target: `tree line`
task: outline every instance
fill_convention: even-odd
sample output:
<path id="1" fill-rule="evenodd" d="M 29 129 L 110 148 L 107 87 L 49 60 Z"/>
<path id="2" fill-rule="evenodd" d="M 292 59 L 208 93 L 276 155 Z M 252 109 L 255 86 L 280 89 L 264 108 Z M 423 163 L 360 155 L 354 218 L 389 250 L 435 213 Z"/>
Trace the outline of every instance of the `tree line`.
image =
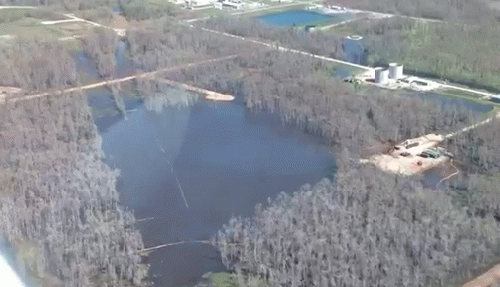
<path id="1" fill-rule="evenodd" d="M 36 91 L 52 89 L 66 86 L 75 85 L 77 81 L 77 76 L 75 64 L 73 60 L 63 45 L 57 41 L 49 42 L 39 39 L 17 38 L 11 46 L 3 46 L 0 50 L 0 85 L 7 86 L 15 86 L 27 90 L 32 90 Z"/>
<path id="2" fill-rule="evenodd" d="M 153 22 L 143 30 L 134 30 L 127 33 L 127 40 L 130 47 L 130 53 L 136 67 L 143 71 L 150 71 L 165 67 L 177 65 L 178 64 L 187 63 L 234 54 L 249 55 L 256 49 L 262 49 L 259 45 L 245 43 L 220 35 L 205 32 L 198 28 L 190 28 L 175 22 L 169 19 L 161 19 Z"/>
<path id="3" fill-rule="evenodd" d="M 147 275 L 147 266 L 143 265 L 137 252 L 143 248 L 142 238 L 135 226 L 135 218 L 131 211 L 120 205 L 116 184 L 119 171 L 112 169 L 102 161 L 104 156 L 100 139 L 85 97 L 79 93 L 69 93 L 20 102 L 12 102 L 8 99 L 0 105 L 0 236 L 14 248 L 16 269 L 27 283 L 38 286 L 142 286 Z M 63 89 L 78 82 L 75 63 L 69 54 L 60 43 L 20 38 L 10 47 L 4 47 L 0 50 L 2 70 L 1 85 L 21 87 L 26 92 Z"/>
<path id="4" fill-rule="evenodd" d="M 251 58 L 241 58 L 211 65 L 206 65 L 169 73 L 169 78 L 219 92 L 232 94 L 243 98 L 247 107 L 251 109 L 260 109 L 279 114 L 284 122 L 294 123 L 305 130 L 328 138 L 332 143 L 349 149 L 353 157 L 359 156 L 361 151 L 377 142 L 394 143 L 403 139 L 416 137 L 430 133 L 445 133 L 457 130 L 470 124 L 474 119 L 466 110 L 450 104 L 436 105 L 434 100 L 424 99 L 410 93 L 385 92 L 381 90 L 365 89 L 357 90 L 352 86 L 331 75 L 331 71 L 336 68 L 317 59 L 301 55 L 273 51 L 260 53 Z"/>
<path id="5" fill-rule="evenodd" d="M 209 19 L 202 23 L 205 27 L 229 33 L 238 36 L 262 39 L 289 48 L 303 50 L 315 54 L 337 58 L 343 58 L 344 54 L 342 47 L 342 37 L 334 34 L 326 35 L 322 33 L 307 33 L 304 31 L 297 31 L 295 27 L 283 28 L 268 27 L 270 25 L 263 25 L 259 20 L 245 17 L 218 17 Z"/>
<path id="6" fill-rule="evenodd" d="M 58 96 L 33 100 L 29 103 L 8 103 L 0 107 L 0 141 L 1 167 L 0 200 L 1 236 L 11 243 L 16 253 L 18 271 L 27 283 L 39 286 L 140 286 L 147 274 L 147 267 L 141 264 L 141 257 L 136 253 L 143 248 L 142 238 L 135 226 L 133 213 L 120 205 L 116 182 L 119 172 L 110 168 L 102 160 L 104 155 L 101 149 L 99 136 L 84 96 L 80 94 L 66 94 Z"/>
<path id="7" fill-rule="evenodd" d="M 500 259 L 499 224 L 490 213 L 483 217 L 472 215 L 465 209 L 453 204 L 452 196 L 425 189 L 412 179 L 387 174 L 373 167 L 350 167 L 338 172 L 334 182 L 325 179 L 313 187 L 307 185 L 292 195 L 283 193 L 267 207 L 258 206 L 252 219 L 233 218 L 217 235 L 217 241 L 225 265 L 235 272 L 240 286 L 262 286 L 248 284 L 254 278 L 267 281 L 267 286 L 457 286 L 472 275 L 476 275 L 479 269 Z"/>
<path id="8" fill-rule="evenodd" d="M 108 78 L 114 77 L 116 74 L 116 65 L 117 65 L 115 53 L 117 48 L 118 38 L 115 32 L 109 29 L 97 27 L 89 31 L 83 39 L 84 49 L 87 54 L 93 59 L 99 73 L 101 77 Z"/>
<path id="9" fill-rule="evenodd" d="M 474 129 L 468 132 L 460 134 L 453 138 L 448 140 L 448 146 L 454 153 L 462 155 L 461 159 L 464 165 L 469 172 L 492 176 L 496 176 L 500 171 L 500 165 L 499 161 L 500 151 L 497 143 L 500 138 L 500 123 L 499 119 L 495 117 L 491 122 L 479 128 Z"/>

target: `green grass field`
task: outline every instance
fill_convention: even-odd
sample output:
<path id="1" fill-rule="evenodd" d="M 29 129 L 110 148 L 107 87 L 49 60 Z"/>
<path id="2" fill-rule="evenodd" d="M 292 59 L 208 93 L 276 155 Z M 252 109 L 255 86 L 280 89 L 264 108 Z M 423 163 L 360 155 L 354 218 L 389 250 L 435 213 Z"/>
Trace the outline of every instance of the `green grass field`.
<path id="1" fill-rule="evenodd" d="M 0 35 L 11 35 L 21 37 L 34 37 L 52 39 L 56 39 L 60 37 L 66 37 L 71 35 L 60 28 L 55 27 L 47 26 L 41 24 L 37 21 L 33 21 L 32 19 L 22 19 L 16 22 L 6 23 L 0 24 Z"/>
<path id="2" fill-rule="evenodd" d="M 66 19 L 63 15 L 53 12 L 41 10 L 23 9 L 4 9 L 0 11 L 0 35 L 8 35 L 20 37 L 36 37 L 44 39 L 56 39 L 62 37 L 66 37 L 73 36 L 71 32 L 64 30 L 62 25 L 43 25 L 42 21 L 56 21 Z"/>

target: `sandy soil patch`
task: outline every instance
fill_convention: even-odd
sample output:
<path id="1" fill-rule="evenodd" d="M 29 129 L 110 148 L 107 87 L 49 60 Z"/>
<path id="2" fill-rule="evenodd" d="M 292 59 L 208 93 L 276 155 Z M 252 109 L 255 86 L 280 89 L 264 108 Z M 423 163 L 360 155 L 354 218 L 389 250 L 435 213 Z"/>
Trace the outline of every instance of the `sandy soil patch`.
<path id="1" fill-rule="evenodd" d="M 471 281 L 466 284 L 462 286 L 464 287 L 483 287 L 494 286 L 494 283 L 498 284 L 500 280 L 500 264 L 495 266 L 482 275 L 472 281 Z"/>
<path id="2" fill-rule="evenodd" d="M 206 92 L 206 99 L 210 100 L 219 101 L 230 101 L 234 100 L 235 97 L 231 95 L 216 93 L 217 92 L 212 92 L 208 91 L 210 92 Z"/>
<path id="3" fill-rule="evenodd" d="M 420 154 L 427 149 L 436 147 L 444 138 L 442 135 L 430 134 L 418 138 L 407 141 L 400 145 L 396 145 L 388 154 L 378 154 L 371 157 L 365 162 L 369 162 L 388 172 L 410 175 L 423 172 L 424 171 L 447 162 L 450 158 L 444 154 L 437 158 L 428 157 L 428 158 L 421 157 Z M 410 146 L 404 143 L 418 143 L 416 146 Z"/>
<path id="4" fill-rule="evenodd" d="M 11 97 L 22 92 L 22 89 L 14 87 L 0 86 L 0 103 L 2 103 Z"/>

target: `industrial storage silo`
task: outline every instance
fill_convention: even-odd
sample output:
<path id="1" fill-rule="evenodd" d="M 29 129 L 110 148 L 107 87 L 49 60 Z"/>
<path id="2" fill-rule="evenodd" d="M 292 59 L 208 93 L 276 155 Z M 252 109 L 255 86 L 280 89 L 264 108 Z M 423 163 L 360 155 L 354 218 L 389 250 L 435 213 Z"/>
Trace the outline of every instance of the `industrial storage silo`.
<path id="1" fill-rule="evenodd" d="M 378 68 L 375 68 L 375 83 L 380 84 L 387 84 L 388 80 L 389 71 L 386 69 L 380 67 L 376 67 Z"/>
<path id="2" fill-rule="evenodd" d="M 366 65 L 368 53 L 368 49 L 365 46 L 363 42 L 363 37 L 358 35 L 354 35 L 352 36 L 348 36 L 344 38 L 342 46 L 346 61 L 357 64 Z"/>
<path id="3" fill-rule="evenodd" d="M 389 78 L 392 79 L 399 79 L 403 77 L 403 65 L 399 65 L 396 63 L 390 63 L 389 66 Z"/>

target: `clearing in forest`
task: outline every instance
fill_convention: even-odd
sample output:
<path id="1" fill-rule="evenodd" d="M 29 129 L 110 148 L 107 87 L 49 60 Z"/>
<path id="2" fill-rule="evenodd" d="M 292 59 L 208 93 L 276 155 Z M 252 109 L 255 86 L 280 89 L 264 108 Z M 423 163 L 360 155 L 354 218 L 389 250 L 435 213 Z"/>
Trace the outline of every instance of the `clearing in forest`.
<path id="1" fill-rule="evenodd" d="M 451 155 L 445 152 L 444 150 L 434 148 L 445 138 L 441 135 L 435 134 L 431 134 L 417 138 L 407 140 L 399 145 L 394 146 L 387 154 L 376 154 L 363 162 L 372 163 L 383 170 L 389 172 L 410 175 L 422 172 L 436 166 L 446 162 L 449 160 Z"/>

